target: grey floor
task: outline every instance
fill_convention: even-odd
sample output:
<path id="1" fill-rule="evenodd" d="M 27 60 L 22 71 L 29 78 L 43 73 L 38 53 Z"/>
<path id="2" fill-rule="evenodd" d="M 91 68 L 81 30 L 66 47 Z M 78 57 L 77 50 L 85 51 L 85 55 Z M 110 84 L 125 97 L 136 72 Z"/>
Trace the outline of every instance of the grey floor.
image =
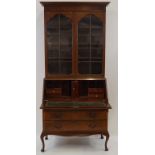
<path id="1" fill-rule="evenodd" d="M 37 147 L 36 154 L 39 155 L 104 155 L 117 155 L 118 153 L 118 148 L 117 137 L 115 136 L 111 136 L 109 140 L 108 145 L 109 151 L 105 152 L 104 149 L 104 145 L 105 139 L 100 139 L 100 135 L 92 135 L 94 136 L 79 137 L 75 136 L 71 137 L 51 136 L 50 135 L 48 140 L 45 140 L 45 151 L 44 153 L 40 152 L 41 147 L 41 143 L 38 135 L 37 138 Z"/>

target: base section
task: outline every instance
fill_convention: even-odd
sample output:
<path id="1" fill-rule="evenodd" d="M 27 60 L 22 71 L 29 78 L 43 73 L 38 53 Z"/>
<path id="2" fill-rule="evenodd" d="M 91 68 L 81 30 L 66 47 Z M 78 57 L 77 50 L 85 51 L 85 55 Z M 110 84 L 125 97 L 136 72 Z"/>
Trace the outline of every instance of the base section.
<path id="1" fill-rule="evenodd" d="M 42 132 L 40 138 L 41 138 L 42 146 L 41 152 L 42 152 L 46 151 L 43 149 L 45 149 L 44 136 L 46 140 L 47 138 L 48 140 L 48 136 L 46 135 L 52 135 L 67 136 L 86 136 L 100 134 L 101 135 L 101 139 L 103 139 L 103 135 L 106 137 L 105 142 L 105 151 L 108 151 L 109 150 L 107 146 L 107 145 L 109 138 L 110 137 L 108 132 L 103 133 L 99 132 L 94 133 L 88 132 L 89 133 L 82 132 L 84 133 L 79 132 L 75 133 L 76 132 L 68 133 L 70 132 L 66 133 L 68 132 L 64 133 L 66 132 L 60 133 L 61 132 L 57 133 L 56 132 L 52 133 L 48 133 Z"/>

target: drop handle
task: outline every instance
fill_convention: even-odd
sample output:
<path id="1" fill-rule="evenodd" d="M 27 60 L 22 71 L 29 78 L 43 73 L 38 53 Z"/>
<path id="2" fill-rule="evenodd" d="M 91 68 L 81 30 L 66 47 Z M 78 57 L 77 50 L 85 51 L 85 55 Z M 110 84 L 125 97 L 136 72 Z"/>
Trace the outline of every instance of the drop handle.
<path id="1" fill-rule="evenodd" d="M 96 124 L 94 123 L 90 123 L 88 126 L 91 128 L 96 128 Z"/>
<path id="2" fill-rule="evenodd" d="M 55 113 L 54 117 L 57 118 L 61 118 L 62 116 L 62 114 L 60 113 Z"/>
<path id="3" fill-rule="evenodd" d="M 61 129 L 62 128 L 62 124 L 56 124 L 53 126 L 57 129 Z"/>
<path id="4" fill-rule="evenodd" d="M 91 118 L 95 118 L 96 117 L 96 113 L 94 112 L 90 112 L 89 115 Z"/>

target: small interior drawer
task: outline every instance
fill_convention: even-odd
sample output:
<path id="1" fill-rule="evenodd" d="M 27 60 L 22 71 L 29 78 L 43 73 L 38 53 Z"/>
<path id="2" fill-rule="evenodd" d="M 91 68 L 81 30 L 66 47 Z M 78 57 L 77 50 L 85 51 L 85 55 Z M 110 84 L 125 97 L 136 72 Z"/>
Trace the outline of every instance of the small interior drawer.
<path id="1" fill-rule="evenodd" d="M 88 96 L 91 97 L 100 98 L 104 97 L 104 89 L 102 88 L 88 88 Z"/>
<path id="2" fill-rule="evenodd" d="M 47 90 L 46 88 L 46 93 L 47 95 L 56 96 L 61 96 L 62 92 L 62 89 L 60 88 L 48 88 Z"/>
<path id="3" fill-rule="evenodd" d="M 94 93 L 104 93 L 104 89 L 102 88 L 88 88 L 88 92 L 89 94 Z"/>

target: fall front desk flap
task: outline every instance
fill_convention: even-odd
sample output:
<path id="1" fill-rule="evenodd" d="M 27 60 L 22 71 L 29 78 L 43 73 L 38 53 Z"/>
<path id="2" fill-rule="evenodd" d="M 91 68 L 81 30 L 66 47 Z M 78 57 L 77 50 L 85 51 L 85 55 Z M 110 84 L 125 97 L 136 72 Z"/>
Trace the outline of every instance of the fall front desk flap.
<path id="1" fill-rule="evenodd" d="M 46 106 L 53 107 L 83 107 L 87 106 L 94 107 L 106 107 L 110 104 L 106 104 L 105 102 L 74 102 L 76 101 L 72 102 L 60 102 L 54 101 L 56 102 L 52 101 L 46 101 Z"/>

